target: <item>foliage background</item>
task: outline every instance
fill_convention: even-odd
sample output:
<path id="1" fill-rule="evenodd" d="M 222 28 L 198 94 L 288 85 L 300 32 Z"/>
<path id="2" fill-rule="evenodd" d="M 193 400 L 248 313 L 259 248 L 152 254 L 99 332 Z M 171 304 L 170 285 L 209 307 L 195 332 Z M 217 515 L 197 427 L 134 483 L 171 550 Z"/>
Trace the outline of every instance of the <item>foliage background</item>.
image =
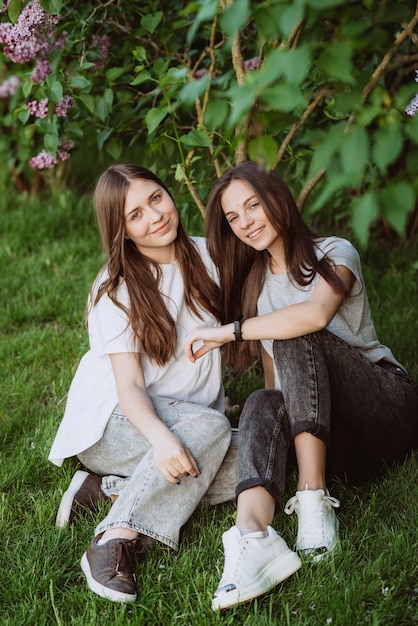
<path id="1" fill-rule="evenodd" d="M 416 214 L 418 118 L 408 107 L 417 90 L 413 75 L 418 61 L 415 29 L 418 19 L 417 7 L 412 0 L 262 0 L 196 0 L 188 2 L 110 0 L 100 2 L 55 0 L 9 1 L 3 14 L 3 23 L 15 21 L 14 42 L 28 23 L 27 9 L 37 7 L 57 23 L 50 26 L 49 73 L 39 82 L 34 82 L 36 59 L 14 64 L 3 50 L 0 60 L 3 81 L 15 75 L 21 83 L 13 95 L 1 101 L 3 130 L 0 142 L 0 158 L 19 186 L 36 192 L 41 184 L 40 171 L 30 171 L 28 163 L 43 149 L 55 159 L 63 138 L 73 142 L 72 173 L 67 161 L 58 163 L 53 172 L 42 173 L 42 180 L 51 185 L 64 178 L 83 190 L 110 161 L 136 159 L 159 171 L 174 188 L 188 229 L 201 229 L 205 198 L 215 178 L 229 165 L 250 157 L 278 170 L 291 187 L 299 203 L 309 216 L 329 216 L 349 227 L 361 245 L 367 244 L 371 227 L 390 235 L 415 234 L 418 227 Z M 47 117 L 36 117 L 28 109 L 28 103 L 48 100 Z M 45 38 L 45 23 L 29 27 L 31 46 L 38 36 Z M 71 98 L 72 107 L 59 117 L 55 111 L 64 98 Z"/>

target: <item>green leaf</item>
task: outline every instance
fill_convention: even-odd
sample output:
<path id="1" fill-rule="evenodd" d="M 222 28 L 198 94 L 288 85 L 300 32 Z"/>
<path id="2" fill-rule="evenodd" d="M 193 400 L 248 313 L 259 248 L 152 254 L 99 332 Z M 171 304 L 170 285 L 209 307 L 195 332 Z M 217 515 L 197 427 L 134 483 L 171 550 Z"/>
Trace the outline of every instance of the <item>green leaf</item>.
<path id="1" fill-rule="evenodd" d="M 342 136 L 342 143 L 339 150 L 341 162 L 343 170 L 350 179 L 352 188 L 360 185 L 366 165 L 369 159 L 369 140 L 368 135 L 365 129 L 361 127 L 357 127 L 352 129 L 349 133 Z"/>
<path id="2" fill-rule="evenodd" d="M 237 89 L 231 90 L 231 113 L 228 122 L 228 126 L 234 126 L 237 122 L 242 120 L 257 99 L 257 92 L 253 86 L 246 84 L 244 84 Z"/>
<path id="3" fill-rule="evenodd" d="M 77 122 L 72 121 L 72 122 L 67 123 L 65 127 L 65 132 L 72 137 L 84 137 L 84 132 L 83 130 Z"/>
<path id="4" fill-rule="evenodd" d="M 129 84 L 133 86 L 141 84 L 150 80 L 152 80 L 152 78 L 149 72 L 147 71 L 140 71 L 137 75 Z"/>
<path id="5" fill-rule="evenodd" d="M 249 18 L 249 0 L 234 0 L 222 13 L 220 19 L 221 28 L 228 37 L 233 38 L 246 23 Z"/>
<path id="6" fill-rule="evenodd" d="M 115 67 L 108 69 L 105 74 L 107 79 L 109 83 L 115 82 L 118 78 L 126 73 L 126 68 L 124 67 Z"/>
<path id="7" fill-rule="evenodd" d="M 95 99 L 92 95 L 81 93 L 78 99 L 84 104 L 84 105 L 88 110 L 90 113 L 94 113 L 95 109 Z"/>
<path id="8" fill-rule="evenodd" d="M 27 81 L 23 84 L 22 88 L 23 94 L 27 99 L 30 94 L 32 90 L 33 84 L 31 81 Z"/>
<path id="9" fill-rule="evenodd" d="M 26 123 L 30 117 L 30 112 L 27 110 L 22 110 L 24 111 L 20 111 L 18 115 L 19 120 L 24 124 L 26 124 Z"/>
<path id="10" fill-rule="evenodd" d="M 343 139 L 344 126 L 337 124 L 332 126 L 329 131 L 323 133 L 316 143 L 312 146 L 314 150 L 314 154 L 311 163 L 308 177 L 311 178 L 319 171 L 324 168 L 327 168 L 338 151 Z"/>
<path id="11" fill-rule="evenodd" d="M 229 106 L 226 101 L 221 99 L 217 96 L 210 100 L 207 105 L 204 116 L 204 122 L 206 126 L 210 129 L 215 130 L 219 129 L 224 123 L 228 115 L 229 111 Z"/>
<path id="12" fill-rule="evenodd" d="M 46 151 L 55 154 L 59 144 L 59 138 L 57 134 L 46 133 L 44 136 L 44 144 Z"/>
<path id="13" fill-rule="evenodd" d="M 383 216 L 396 232 L 401 236 L 405 234 L 407 219 L 414 207 L 415 201 L 415 196 L 413 188 L 405 182 L 400 182 L 389 185 L 379 193 L 379 202 L 381 211 Z"/>
<path id="14" fill-rule="evenodd" d="M 40 4 L 46 13 L 53 15 L 56 15 L 60 13 L 63 6 L 64 6 L 65 0 L 40 0 Z"/>
<path id="15" fill-rule="evenodd" d="M 319 61 L 320 67 L 332 77 L 352 85 L 355 82 L 353 77 L 352 54 L 352 45 L 351 41 L 337 41 L 329 44 L 323 53 L 322 53 Z"/>
<path id="16" fill-rule="evenodd" d="M 213 19 L 217 13 L 219 5 L 219 0 L 213 0 L 202 5 L 197 14 L 187 35 L 187 41 L 189 45 L 194 38 L 200 27 L 202 22 L 209 21 L 213 20 Z"/>
<path id="17" fill-rule="evenodd" d="M 352 222 L 353 230 L 362 247 L 366 247 L 368 242 L 370 227 L 377 217 L 379 212 L 378 203 L 376 195 L 374 192 L 368 192 L 362 196 L 355 198 L 352 203 Z"/>
<path id="18" fill-rule="evenodd" d="M 283 35 L 286 39 L 290 36 L 292 32 L 299 22 L 301 22 L 304 16 L 305 10 L 304 3 L 296 1 L 292 1 L 290 6 L 280 7 L 277 11 L 280 28 Z"/>
<path id="19" fill-rule="evenodd" d="M 22 0 L 10 0 L 9 5 L 8 3 L 7 11 L 10 21 L 14 24 L 16 24 L 18 20 L 20 14 L 22 10 Z"/>
<path id="20" fill-rule="evenodd" d="M 149 110 L 146 115 L 145 119 L 147 126 L 148 134 L 151 134 L 159 125 L 164 119 L 167 115 L 168 111 L 168 107 L 163 107 L 162 109 L 154 108 Z"/>
<path id="21" fill-rule="evenodd" d="M 382 175 L 386 173 L 388 165 L 394 162 L 401 152 L 403 144 L 403 138 L 400 124 L 393 121 L 392 122 L 379 129 L 374 132 L 373 136 L 372 157 Z"/>
<path id="22" fill-rule="evenodd" d="M 155 30 L 161 21 L 163 15 L 161 11 L 157 11 L 154 15 L 144 15 L 141 19 L 141 24 L 144 29 L 150 34 L 154 33 Z"/>
<path id="23" fill-rule="evenodd" d="M 277 156 L 278 146 L 272 137 L 268 136 L 261 136 L 249 141 L 248 150 L 250 159 L 262 164 L 271 169 L 274 165 Z"/>
<path id="24" fill-rule="evenodd" d="M 119 138 L 115 137 L 114 136 L 111 140 L 106 143 L 106 150 L 111 157 L 116 161 L 118 161 L 122 153 L 123 146 L 122 142 Z"/>
<path id="25" fill-rule="evenodd" d="M 193 80 L 185 84 L 182 88 L 180 92 L 179 97 L 180 101 L 189 106 L 193 105 L 195 102 L 197 97 L 201 97 L 205 92 L 209 83 L 210 79 L 210 75 L 208 74 L 201 78 Z"/>
<path id="26" fill-rule="evenodd" d="M 181 135 L 180 142 L 185 145 L 190 146 L 210 147 L 210 140 L 209 136 L 205 132 L 198 130 L 192 130 L 186 135 Z"/>
<path id="27" fill-rule="evenodd" d="M 272 111 L 292 112 L 299 107 L 305 107 L 306 102 L 302 93 L 299 89 L 289 84 L 285 83 L 279 85 L 276 87 L 263 90 L 260 95 L 260 102 L 268 104 Z"/>
<path id="28" fill-rule="evenodd" d="M 63 97 L 63 87 L 61 83 L 57 81 L 55 81 L 48 85 L 48 82 L 47 85 L 46 94 L 50 100 L 57 103 L 61 101 Z"/>
<path id="29" fill-rule="evenodd" d="M 112 133 L 114 131 L 111 129 L 105 129 L 101 131 L 100 131 L 97 136 L 97 144 L 100 151 L 102 149 L 104 144 Z"/>
<path id="30" fill-rule="evenodd" d="M 69 80 L 69 86 L 73 88 L 84 89 L 90 88 L 92 85 L 91 81 L 90 81 L 83 76 L 79 75 L 74 75 L 76 76 L 71 76 Z"/>
<path id="31" fill-rule="evenodd" d="M 99 97 L 97 98 L 96 99 L 95 106 L 95 110 L 97 115 L 101 121 L 105 120 L 109 113 L 109 107 L 106 101 L 103 97 Z"/>

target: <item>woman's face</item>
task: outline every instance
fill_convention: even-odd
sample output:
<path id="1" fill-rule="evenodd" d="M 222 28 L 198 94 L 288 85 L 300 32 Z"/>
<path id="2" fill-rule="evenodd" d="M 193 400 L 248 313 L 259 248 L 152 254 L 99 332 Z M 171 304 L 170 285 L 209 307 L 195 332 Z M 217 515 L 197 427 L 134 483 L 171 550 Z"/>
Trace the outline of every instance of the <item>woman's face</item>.
<path id="1" fill-rule="evenodd" d="M 169 194 L 155 182 L 141 179 L 134 179 L 131 183 L 126 197 L 124 211 L 126 236 L 134 242 L 141 253 L 159 263 L 170 263 L 175 261 L 174 243 L 176 238 L 179 221 L 178 213 L 173 201 Z"/>
<path id="2" fill-rule="evenodd" d="M 221 197 L 221 205 L 226 218 L 230 226 L 234 233 L 241 241 L 259 251 L 267 249 L 271 252 L 275 245 L 280 243 L 280 239 L 276 230 L 273 226 L 258 198 L 253 189 L 249 184 L 242 180 L 233 180 L 225 190 Z"/>

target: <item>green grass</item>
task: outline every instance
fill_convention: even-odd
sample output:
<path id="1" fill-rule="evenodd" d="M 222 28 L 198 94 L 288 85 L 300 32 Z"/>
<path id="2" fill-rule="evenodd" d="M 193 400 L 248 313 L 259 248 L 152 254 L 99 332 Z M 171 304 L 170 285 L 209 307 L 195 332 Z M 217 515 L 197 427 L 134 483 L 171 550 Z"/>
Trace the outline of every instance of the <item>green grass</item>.
<path id="1" fill-rule="evenodd" d="M 69 460 L 60 469 L 47 462 L 48 452 L 63 411 L 67 391 L 77 365 L 88 344 L 82 321 L 87 291 L 103 259 L 89 201 L 73 199 L 67 191 L 47 201 L 29 201 L 22 197 L 3 197 L 0 212 L 0 336 L 0 378 L 2 387 L 0 417 L 0 605 L 2 626 L 92 625 L 197 626 L 217 625 L 344 626 L 411 626 L 418 623 L 418 461 L 416 456 L 386 473 L 380 480 L 355 488 L 337 482 L 331 493 L 341 500 L 341 546 L 330 559 L 313 567 L 307 565 L 267 596 L 219 615 L 210 610 L 211 595 L 218 582 L 222 567 L 221 534 L 233 523 L 235 508 L 233 504 L 198 509 L 183 530 L 181 549 L 177 555 L 158 545 L 144 565 L 138 566 L 139 599 L 136 605 L 125 607 L 102 600 L 87 590 L 78 562 L 91 538 L 98 518 L 88 517 L 72 529 L 58 531 L 53 524 L 60 497 L 77 465 Z M 383 242 L 374 242 L 362 258 L 378 335 L 418 380 L 418 240 L 391 247 Z M 258 380 L 256 371 L 249 377 L 238 376 L 226 381 L 233 400 L 241 402 Z M 296 533 L 295 519 L 278 514 L 273 525 L 291 545 Z M 291 477 L 286 496 L 293 495 L 294 481 Z"/>

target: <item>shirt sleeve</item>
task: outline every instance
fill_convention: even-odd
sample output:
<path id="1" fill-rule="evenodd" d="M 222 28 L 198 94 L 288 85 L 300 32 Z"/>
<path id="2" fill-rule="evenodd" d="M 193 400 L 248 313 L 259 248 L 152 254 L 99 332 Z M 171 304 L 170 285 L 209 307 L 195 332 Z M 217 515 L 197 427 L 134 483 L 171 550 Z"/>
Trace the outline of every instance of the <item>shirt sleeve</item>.
<path id="1" fill-rule="evenodd" d="M 361 268 L 360 256 L 357 250 L 348 240 L 335 237 L 330 237 L 325 241 L 325 245 L 321 247 L 323 253 L 328 255 L 328 256 L 336 266 L 341 265 L 347 267 L 353 274 L 356 279 L 350 293 L 351 296 L 357 296 L 363 289 L 363 278 Z"/>

